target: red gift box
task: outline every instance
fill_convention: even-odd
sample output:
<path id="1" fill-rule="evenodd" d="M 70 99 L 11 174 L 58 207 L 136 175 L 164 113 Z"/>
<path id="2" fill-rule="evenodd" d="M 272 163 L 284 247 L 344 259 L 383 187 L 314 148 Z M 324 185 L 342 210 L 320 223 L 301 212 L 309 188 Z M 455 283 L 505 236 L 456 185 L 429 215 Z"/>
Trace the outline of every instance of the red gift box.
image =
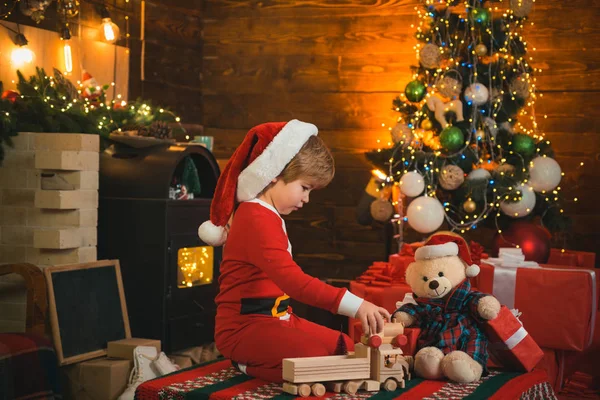
<path id="1" fill-rule="evenodd" d="M 545 265 L 540 268 L 497 268 L 482 262 L 480 274 L 475 278 L 474 285 L 482 292 L 493 294 L 503 304 L 510 308 L 517 308 L 522 314 L 520 319 L 524 324 L 532 338 L 541 346 L 554 349 L 581 351 L 589 347 L 593 338 L 596 313 L 596 281 L 595 272 L 587 269 Z"/>
<path id="2" fill-rule="evenodd" d="M 489 344 L 488 349 L 490 353 L 491 357 L 495 357 L 505 367 L 526 372 L 530 372 L 544 356 L 543 352 L 532 337 L 528 333 L 520 322 L 506 306 L 502 306 L 499 314 L 495 319 L 488 321 L 484 324 L 484 329 L 489 340 Z"/>
<path id="3" fill-rule="evenodd" d="M 550 254 L 547 264 L 556 265 L 567 265 L 592 269 L 595 268 L 595 260 L 596 254 L 592 252 L 587 252 L 568 250 L 562 251 L 564 250 L 552 248 Z"/>
<path id="4" fill-rule="evenodd" d="M 364 283 L 356 281 L 351 281 L 349 288 L 350 292 L 370 302 L 386 309 L 391 313 L 397 309 L 396 302 L 401 301 L 406 293 L 412 293 L 412 290 L 408 284 L 404 283 L 395 283 L 391 282 L 386 285 L 373 285 L 373 283 Z"/>

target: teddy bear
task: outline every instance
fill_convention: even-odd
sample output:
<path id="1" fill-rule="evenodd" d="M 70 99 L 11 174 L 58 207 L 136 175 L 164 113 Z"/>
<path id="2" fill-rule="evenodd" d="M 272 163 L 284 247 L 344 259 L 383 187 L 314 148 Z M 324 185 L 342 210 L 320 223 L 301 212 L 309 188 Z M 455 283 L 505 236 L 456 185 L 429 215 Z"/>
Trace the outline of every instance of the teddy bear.
<path id="1" fill-rule="evenodd" d="M 472 262 L 468 246 L 465 240 L 460 236 L 450 232 L 439 232 L 429 237 L 422 247 L 418 248 L 415 253 L 415 261 L 408 266 L 406 272 L 406 280 L 413 292 L 411 302 L 405 302 L 392 314 L 397 322 L 402 322 L 405 327 L 415 326 L 421 329 L 417 342 L 414 368 L 416 375 L 426 379 L 440 379 L 444 377 L 459 383 L 468 383 L 477 381 L 487 372 L 486 367 L 488 356 L 487 348 L 488 340 L 480 326 L 483 322 L 496 318 L 500 310 L 500 304 L 495 297 L 473 290 L 469 278 L 479 274 L 479 267 Z"/>

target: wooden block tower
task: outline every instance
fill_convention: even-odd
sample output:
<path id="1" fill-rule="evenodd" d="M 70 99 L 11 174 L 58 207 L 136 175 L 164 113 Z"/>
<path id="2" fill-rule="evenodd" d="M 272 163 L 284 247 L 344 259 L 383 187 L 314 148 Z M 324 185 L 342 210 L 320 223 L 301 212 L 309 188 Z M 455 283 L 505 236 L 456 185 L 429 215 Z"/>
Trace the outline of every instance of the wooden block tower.
<path id="1" fill-rule="evenodd" d="M 0 169 L 0 264 L 26 262 L 42 266 L 89 262 L 96 261 L 99 154 L 99 139 L 98 135 L 47 133 L 20 133 L 14 140 L 14 148 L 7 148 L 4 161 Z M 25 300 L 23 292 L 19 290 L 20 282 L 11 275 L 0 281 L 0 331 L 9 330 L 15 326 L 1 315 L 15 316 Z"/>

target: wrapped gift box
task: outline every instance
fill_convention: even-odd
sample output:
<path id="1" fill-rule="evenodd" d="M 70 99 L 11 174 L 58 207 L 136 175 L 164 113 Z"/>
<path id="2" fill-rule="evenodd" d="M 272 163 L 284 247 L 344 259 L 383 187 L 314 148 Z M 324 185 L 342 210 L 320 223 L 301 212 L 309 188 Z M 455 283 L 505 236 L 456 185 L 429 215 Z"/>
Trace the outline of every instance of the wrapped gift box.
<path id="1" fill-rule="evenodd" d="M 596 254 L 591 252 L 587 252 L 568 250 L 563 251 L 563 250 L 552 248 L 549 257 L 547 264 L 556 265 L 567 265 L 591 269 L 595 268 L 595 262 Z"/>
<path id="2" fill-rule="evenodd" d="M 510 308 L 517 308 L 522 314 L 520 319 L 527 328 L 528 332 L 540 346 L 556 349 L 582 351 L 590 345 L 593 337 L 596 314 L 596 280 L 595 271 L 573 267 L 545 265 L 541 268 L 509 268 L 495 267 L 484 262 L 480 265 L 481 271 L 474 281 L 475 286 L 482 292 L 493 294 L 500 302 Z"/>
<path id="3" fill-rule="evenodd" d="M 388 310 L 391 313 L 396 310 L 396 302 L 401 301 L 406 293 L 412 293 L 412 289 L 405 283 L 390 283 L 386 285 L 373 285 L 373 283 L 364 283 L 356 281 L 350 281 L 350 291 L 354 294 L 362 298 Z"/>
<path id="4" fill-rule="evenodd" d="M 502 306 L 499 314 L 495 319 L 488 321 L 483 324 L 486 335 L 489 340 L 488 352 L 496 358 L 503 366 L 517 371 L 530 372 L 545 355 L 532 337 L 531 337 L 517 318 L 506 306 Z"/>

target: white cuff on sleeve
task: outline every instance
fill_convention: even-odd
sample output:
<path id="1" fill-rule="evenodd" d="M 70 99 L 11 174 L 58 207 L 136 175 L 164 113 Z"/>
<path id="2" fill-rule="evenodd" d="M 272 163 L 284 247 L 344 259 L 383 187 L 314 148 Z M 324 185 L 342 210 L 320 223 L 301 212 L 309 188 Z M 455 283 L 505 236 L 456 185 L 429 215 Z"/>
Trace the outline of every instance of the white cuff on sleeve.
<path id="1" fill-rule="evenodd" d="M 349 291 L 346 291 L 339 305 L 338 314 L 346 316 L 351 318 L 355 318 L 357 312 L 364 300 L 361 298 L 353 294 Z"/>

